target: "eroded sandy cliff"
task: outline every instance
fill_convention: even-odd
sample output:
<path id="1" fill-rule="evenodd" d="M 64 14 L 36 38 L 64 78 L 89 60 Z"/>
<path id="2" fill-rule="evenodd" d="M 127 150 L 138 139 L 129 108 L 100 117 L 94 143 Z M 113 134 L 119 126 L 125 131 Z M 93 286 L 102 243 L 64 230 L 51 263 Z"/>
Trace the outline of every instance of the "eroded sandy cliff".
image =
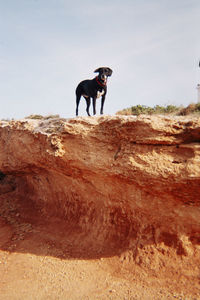
<path id="1" fill-rule="evenodd" d="M 195 297 L 199 294 L 200 258 L 200 119 L 196 118 L 148 116 L 134 117 L 118 116 L 106 117 L 67 119 L 4 121 L 0 122 L 0 171 L 7 176 L 1 178 L 0 191 L 4 208 L 1 214 L 2 222 L 9 224 L 9 214 L 5 212 L 6 196 L 11 193 L 18 201 L 17 205 L 27 207 L 20 213 L 26 220 L 30 214 L 33 220 L 38 213 L 48 226 L 48 218 L 57 218 L 63 222 L 56 240 L 54 235 L 54 242 L 64 258 L 70 253 L 70 257 L 86 258 L 118 257 L 119 264 L 115 269 L 123 270 L 129 278 L 137 269 L 143 278 L 150 276 L 157 278 L 170 285 L 173 277 L 173 288 Z M 71 251 L 65 240 L 73 232 L 77 232 Z M 9 234 L 8 238 L 4 238 L 0 245 L 2 249 L 7 249 Z M 34 210 L 34 216 L 29 213 Z M 8 205 L 12 205 L 11 198 Z"/>

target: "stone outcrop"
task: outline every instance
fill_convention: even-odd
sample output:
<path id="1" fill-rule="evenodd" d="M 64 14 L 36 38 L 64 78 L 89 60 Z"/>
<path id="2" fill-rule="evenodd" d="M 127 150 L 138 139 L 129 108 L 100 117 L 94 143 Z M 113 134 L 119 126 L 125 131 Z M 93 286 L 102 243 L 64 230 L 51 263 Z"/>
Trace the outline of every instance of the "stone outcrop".
<path id="1" fill-rule="evenodd" d="M 17 196 L 36 207 L 43 216 L 56 216 L 66 222 L 66 227 L 72 224 L 80 230 L 87 247 L 94 250 L 99 257 L 117 255 L 125 262 L 132 262 L 148 272 L 158 272 L 164 276 L 177 273 L 181 281 L 182 276 L 194 280 L 199 277 L 200 249 L 200 118 L 152 116 L 117 116 L 109 117 L 99 117 L 68 119 L 32 120 L 26 119 L 19 121 L 0 121 L 0 164 L 1 178 L 0 193 L 4 194 L 15 189 Z"/>

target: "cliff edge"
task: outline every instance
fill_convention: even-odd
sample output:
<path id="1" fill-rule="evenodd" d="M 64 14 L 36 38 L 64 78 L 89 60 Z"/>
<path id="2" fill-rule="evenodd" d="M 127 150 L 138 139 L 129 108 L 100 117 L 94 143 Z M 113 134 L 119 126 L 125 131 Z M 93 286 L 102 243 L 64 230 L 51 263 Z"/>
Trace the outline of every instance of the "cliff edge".
<path id="1" fill-rule="evenodd" d="M 23 239 L 34 233 L 33 224 L 44 224 L 48 227 L 48 220 L 55 220 L 60 226 L 51 241 L 59 250 L 47 254 L 65 258 L 97 259 L 115 257 L 115 271 L 119 269 L 129 277 L 135 272 L 143 278 L 158 278 L 168 286 L 172 285 L 179 292 L 184 291 L 194 296 L 199 294 L 200 256 L 200 118 L 153 116 L 104 116 L 88 118 L 36 120 L 26 119 L 18 121 L 0 121 L 0 196 L 2 204 L 0 218 L 3 225 L 15 229 L 15 247 L 9 243 L 13 237 L 12 233 L 0 236 L 0 246 L 2 250 L 21 251 L 21 247 L 28 252 L 34 252 Z M 20 217 L 28 228 L 19 230 Z M 70 239 L 70 235 L 75 236 L 69 247 L 66 241 Z"/>

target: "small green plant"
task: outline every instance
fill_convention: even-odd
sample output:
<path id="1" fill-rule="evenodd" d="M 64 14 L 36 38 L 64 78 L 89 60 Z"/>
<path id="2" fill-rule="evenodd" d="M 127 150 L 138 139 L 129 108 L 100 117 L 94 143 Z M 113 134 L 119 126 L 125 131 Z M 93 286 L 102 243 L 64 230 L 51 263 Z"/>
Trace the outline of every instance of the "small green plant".
<path id="1" fill-rule="evenodd" d="M 180 107 L 178 107 L 173 105 L 169 105 L 165 107 L 157 105 L 153 108 L 154 112 L 154 113 L 159 114 L 170 114 L 176 112 L 180 110 Z"/>
<path id="2" fill-rule="evenodd" d="M 149 115 L 156 114 L 178 115 L 182 116 L 192 114 L 200 114 L 200 103 L 195 104 L 193 103 L 192 103 L 186 107 L 180 106 L 171 105 L 163 106 L 157 105 L 153 107 L 149 107 L 144 105 L 139 105 L 133 106 L 129 108 L 122 110 L 116 113 L 118 115 L 135 115 L 137 116 L 143 114 Z"/>
<path id="3" fill-rule="evenodd" d="M 153 113 L 153 109 L 147 106 L 142 105 L 139 105 L 131 107 L 131 111 L 132 115 L 148 114 L 152 114 Z"/>

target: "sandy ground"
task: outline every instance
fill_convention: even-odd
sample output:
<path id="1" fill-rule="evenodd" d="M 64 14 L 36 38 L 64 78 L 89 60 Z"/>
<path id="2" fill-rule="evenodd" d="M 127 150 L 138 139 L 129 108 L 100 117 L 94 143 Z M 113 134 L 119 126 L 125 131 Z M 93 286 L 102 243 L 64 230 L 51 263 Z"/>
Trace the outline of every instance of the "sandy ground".
<path id="1" fill-rule="evenodd" d="M 89 246 L 87 237 L 74 226 L 67 223 L 67 220 L 62 221 L 53 217 L 44 217 L 28 203 L 23 203 L 15 197 L 14 191 L 0 195 L 0 299 L 5 300 L 42 299 L 117 299 L 200 299 L 197 292 L 192 292 L 193 286 L 190 291 L 177 291 L 170 281 L 164 283 L 159 279 L 159 275 L 149 278 L 147 274 L 134 264 L 130 264 L 126 261 L 117 255 L 107 257 L 94 248 Z"/>

